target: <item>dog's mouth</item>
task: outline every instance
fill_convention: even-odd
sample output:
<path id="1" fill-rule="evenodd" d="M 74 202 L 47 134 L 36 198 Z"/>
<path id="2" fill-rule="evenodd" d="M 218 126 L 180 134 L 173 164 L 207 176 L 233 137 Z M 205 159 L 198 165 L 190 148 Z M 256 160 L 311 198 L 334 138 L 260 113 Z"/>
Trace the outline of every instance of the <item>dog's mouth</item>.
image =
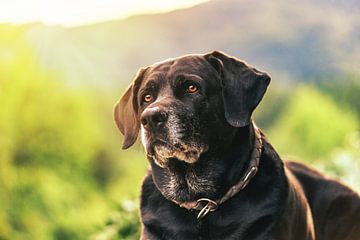
<path id="1" fill-rule="evenodd" d="M 156 139 L 151 145 L 152 150 L 147 151 L 152 153 L 152 157 L 157 165 L 161 167 L 166 167 L 170 159 L 175 159 L 189 163 L 195 163 L 200 157 L 200 155 L 208 150 L 208 147 L 203 144 L 193 143 L 187 143 L 180 141 L 170 142 L 160 139 Z"/>

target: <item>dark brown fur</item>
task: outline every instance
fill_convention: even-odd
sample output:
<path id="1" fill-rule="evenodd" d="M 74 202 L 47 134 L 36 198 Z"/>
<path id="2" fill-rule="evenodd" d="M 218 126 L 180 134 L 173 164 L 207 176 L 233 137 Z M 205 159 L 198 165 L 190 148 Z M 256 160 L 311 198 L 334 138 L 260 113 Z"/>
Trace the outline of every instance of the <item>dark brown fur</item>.
<path id="1" fill-rule="evenodd" d="M 353 240 L 360 239 L 360 198 L 355 192 L 337 181 L 330 179 L 302 164 L 293 162 L 283 162 L 264 135 L 262 151 L 258 172 L 245 189 L 218 207 L 216 211 L 209 213 L 205 218 L 197 220 L 197 210 L 188 210 L 180 207 L 175 202 L 193 201 L 203 197 L 215 199 L 224 195 L 228 189 L 240 179 L 248 165 L 253 146 L 254 130 L 251 121 L 251 114 L 262 98 L 270 81 L 270 77 L 265 73 L 258 70 L 237 59 L 216 51 L 205 55 L 190 55 L 165 61 L 140 70 L 134 81 L 115 108 L 115 119 L 118 127 L 125 137 L 123 148 L 127 148 L 134 144 L 141 128 L 143 143 L 147 153 L 151 169 L 143 181 L 141 200 L 142 239 L 219 239 L 328 240 Z M 197 88 L 196 92 L 188 92 L 187 89 L 194 84 Z M 143 101 L 146 96 L 150 101 Z"/>

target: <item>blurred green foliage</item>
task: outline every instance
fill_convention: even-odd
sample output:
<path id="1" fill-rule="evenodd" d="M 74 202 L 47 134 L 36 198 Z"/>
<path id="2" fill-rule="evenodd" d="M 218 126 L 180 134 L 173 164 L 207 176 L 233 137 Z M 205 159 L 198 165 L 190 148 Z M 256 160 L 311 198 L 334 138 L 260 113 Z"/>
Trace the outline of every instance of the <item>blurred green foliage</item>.
<path id="1" fill-rule="evenodd" d="M 140 223 L 139 218 L 137 212 L 138 205 L 133 201 L 126 200 L 121 203 L 123 204 L 118 207 L 117 212 L 112 213 L 106 223 L 105 227 L 91 237 L 91 240 L 102 240 L 117 239 L 128 240 L 139 239 L 140 235 Z"/>
<path id="2" fill-rule="evenodd" d="M 355 114 L 346 109 L 341 109 L 334 100 L 318 91 L 314 87 L 302 85 L 298 87 L 296 92 L 292 94 L 290 99 L 286 107 L 270 130 L 269 134 L 274 145 L 276 145 L 280 153 L 290 154 L 294 154 L 301 157 L 311 158 L 315 159 L 324 157 L 337 147 L 343 147 L 349 134 L 355 133 L 358 128 L 358 121 Z"/>
<path id="3" fill-rule="evenodd" d="M 101 92 L 85 87 L 70 87 L 63 82 L 61 74 L 42 68 L 26 43 L 22 27 L 14 28 L 5 25 L 0 27 L 0 236 L 0 240 L 35 239 L 90 239 L 97 240 L 120 239 L 138 239 L 140 231 L 138 212 L 138 197 L 141 181 L 147 167 L 143 151 L 138 144 L 129 151 L 120 151 L 121 139 L 112 121 L 112 105 L 122 92 Z M 360 191 L 359 165 L 360 161 L 359 118 L 360 114 L 358 96 L 359 85 L 355 78 L 344 81 L 333 80 L 324 84 L 292 86 L 292 93 L 286 88 L 271 87 L 268 95 L 261 104 L 255 118 L 275 147 L 283 156 L 294 155 L 334 176 L 339 177 Z"/>
<path id="4" fill-rule="evenodd" d="M 138 191 L 141 177 L 145 170 L 145 162 L 133 160 L 130 164 L 120 160 L 123 155 L 118 151 L 120 144 L 112 119 L 112 105 L 104 95 L 103 100 L 95 99 L 96 93 L 87 89 L 71 88 L 64 85 L 59 74 L 47 71 L 41 68 L 27 45 L 21 28 L 7 28 L 2 25 L 0 40 L 0 185 L 0 239 L 83 239 L 92 234 L 96 228 L 104 223 L 113 206 L 122 199 L 135 196 Z M 136 158 L 136 154 L 124 155 L 127 159 Z M 131 183 L 122 181 L 127 178 Z M 109 107 L 104 109 L 105 102 Z"/>
<path id="5" fill-rule="evenodd" d="M 330 94 L 324 94 L 324 89 L 319 89 L 311 85 L 300 85 L 290 97 L 284 109 L 276 121 L 267 132 L 271 142 L 275 147 L 284 159 L 305 161 L 334 177 L 339 177 L 354 188 L 360 191 L 360 149 L 359 126 L 358 112 L 351 108 L 350 103 L 346 104 L 339 102 L 338 98 L 331 97 Z M 346 83 L 342 82 L 343 85 L 352 84 L 352 82 Z"/>

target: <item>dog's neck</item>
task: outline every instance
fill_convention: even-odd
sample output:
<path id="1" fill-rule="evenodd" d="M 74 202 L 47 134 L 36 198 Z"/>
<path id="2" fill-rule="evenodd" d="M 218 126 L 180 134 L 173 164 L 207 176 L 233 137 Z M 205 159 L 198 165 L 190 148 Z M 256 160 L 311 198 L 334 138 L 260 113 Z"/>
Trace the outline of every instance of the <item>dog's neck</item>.
<path id="1" fill-rule="evenodd" d="M 228 159 L 228 169 L 225 176 L 226 176 L 225 182 L 226 188 L 228 188 L 238 182 L 241 177 L 245 172 L 249 164 L 252 152 L 253 152 L 255 135 L 254 126 L 251 124 L 247 126 L 239 129 L 238 128 L 238 132 L 233 141 L 230 149 L 226 150 L 228 154 L 225 160 Z"/>
<path id="2" fill-rule="evenodd" d="M 187 202 L 196 200 L 204 197 L 212 199 L 217 199 L 222 196 L 235 184 L 236 184 L 245 173 L 247 169 L 253 149 L 255 135 L 253 124 L 240 128 L 234 129 L 235 133 L 233 139 L 228 139 L 229 142 L 210 147 L 208 152 L 204 153 L 196 163 L 190 164 L 172 158 L 166 168 L 162 168 L 150 161 L 152 168 L 152 177 L 158 189 L 166 198 L 175 202 Z"/>

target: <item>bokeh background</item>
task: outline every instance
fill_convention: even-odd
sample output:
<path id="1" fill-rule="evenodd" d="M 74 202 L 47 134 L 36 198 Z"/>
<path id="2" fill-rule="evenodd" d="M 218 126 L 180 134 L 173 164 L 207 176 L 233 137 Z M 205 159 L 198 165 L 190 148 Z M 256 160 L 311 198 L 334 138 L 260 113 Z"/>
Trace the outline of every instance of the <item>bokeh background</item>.
<path id="1" fill-rule="evenodd" d="M 324 0 L 304 1 L 219 0 L 215 1 L 188 1 L 188 7 L 171 6 L 160 13 L 142 7 L 142 13 L 117 19 L 116 14 L 111 15 L 112 20 L 92 19 L 87 22 L 60 22 L 30 23 L 0 23 L 0 240 L 41 239 L 94 239 L 98 240 L 117 239 L 139 239 L 139 224 L 137 206 L 141 181 L 148 167 L 140 143 L 126 151 L 121 151 L 122 137 L 113 123 L 112 110 L 115 103 L 132 80 L 138 68 L 168 58 L 190 53 L 205 53 L 217 49 L 243 59 L 272 76 L 272 82 L 266 96 L 255 113 L 255 120 L 284 158 L 306 162 L 331 176 L 338 178 L 359 191 L 360 179 L 360 4 L 357 0 L 329 1 Z M 59 9 L 56 16 L 67 16 L 69 12 Z M 150 6 L 152 1 L 142 1 L 143 6 Z M 111 4 L 97 7 L 113 8 Z M 83 12 L 87 10 L 85 2 Z"/>

